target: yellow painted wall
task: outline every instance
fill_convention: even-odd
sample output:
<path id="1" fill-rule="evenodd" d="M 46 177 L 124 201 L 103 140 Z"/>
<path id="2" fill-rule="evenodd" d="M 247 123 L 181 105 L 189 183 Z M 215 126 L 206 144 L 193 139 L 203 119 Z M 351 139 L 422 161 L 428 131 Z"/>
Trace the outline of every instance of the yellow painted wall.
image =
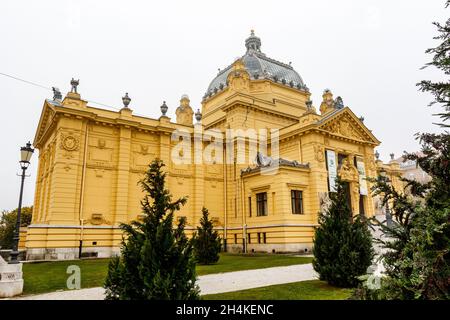
<path id="1" fill-rule="evenodd" d="M 297 161 L 302 167 L 281 166 L 275 175 L 262 175 L 258 173 L 240 173 L 243 169 L 254 167 L 254 163 L 175 164 L 170 156 L 176 147 L 176 142 L 171 141 L 171 133 L 178 128 L 193 133 L 195 125 L 175 124 L 166 116 L 154 119 L 133 115 L 132 109 L 124 108 L 118 112 L 89 107 L 79 94 L 69 92 L 62 102 L 45 100 L 34 143 L 39 152 L 39 163 L 32 224 L 28 229 L 25 244 L 30 259 L 44 258 L 57 259 L 76 257 L 81 238 L 86 251 L 98 251 L 99 255 L 107 256 L 117 252 L 121 239 L 121 232 L 118 228 L 119 223 L 138 219 L 141 212 L 140 204 L 143 194 L 138 183 L 151 161 L 159 156 L 165 163 L 168 174 L 167 185 L 174 198 L 188 196 L 188 203 L 175 215 L 187 217 L 189 235 L 200 219 L 202 206 L 206 206 L 215 221 L 215 225 L 226 238 L 231 250 L 242 249 L 242 238 L 250 234 L 251 243 L 247 243 L 249 250 L 264 251 L 302 251 L 310 248 L 320 206 L 319 198 L 328 192 L 325 149 L 347 155 L 349 160 L 356 157 L 364 161 L 367 176 L 374 176 L 383 165 L 374 161 L 373 152 L 379 142 L 348 107 L 321 114 L 307 108 L 306 103 L 310 96 L 309 92 L 299 91 L 268 80 L 249 80 L 238 61 L 233 68 L 240 71 L 241 82 L 230 78 L 230 86 L 216 95 L 205 99 L 202 106 L 203 120 L 196 128 L 209 129 L 280 129 L 279 156 L 284 159 Z M 293 215 L 291 211 L 290 192 L 295 189 L 304 191 L 304 215 Z M 256 217 L 256 194 L 258 190 L 267 190 L 269 214 L 263 217 Z M 353 174 L 355 169 L 352 162 L 348 180 L 351 184 L 354 214 L 358 214 L 359 202 L 358 176 Z M 366 215 L 370 216 L 374 214 L 372 198 L 368 196 L 365 203 Z M 387 169 L 397 184 L 395 165 L 387 165 Z M 257 243 L 257 233 L 266 233 L 266 244 Z M 252 198 L 252 217 L 248 212 L 248 197 Z M 269 140 L 268 154 L 276 152 Z"/>

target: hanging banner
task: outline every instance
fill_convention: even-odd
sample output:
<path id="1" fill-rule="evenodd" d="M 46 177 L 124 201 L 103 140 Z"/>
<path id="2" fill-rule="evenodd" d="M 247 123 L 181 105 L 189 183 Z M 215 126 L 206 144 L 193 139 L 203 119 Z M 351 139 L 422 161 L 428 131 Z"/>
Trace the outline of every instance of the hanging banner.
<path id="1" fill-rule="evenodd" d="M 360 191 L 360 195 L 368 195 L 367 184 L 365 170 L 364 163 L 361 159 L 357 159 L 357 169 L 359 173 L 359 181 Z"/>
<path id="2" fill-rule="evenodd" d="M 335 192 L 336 190 L 336 181 L 337 173 L 336 156 L 335 152 L 331 150 L 326 150 L 326 154 L 328 171 L 329 188 L 330 192 Z"/>

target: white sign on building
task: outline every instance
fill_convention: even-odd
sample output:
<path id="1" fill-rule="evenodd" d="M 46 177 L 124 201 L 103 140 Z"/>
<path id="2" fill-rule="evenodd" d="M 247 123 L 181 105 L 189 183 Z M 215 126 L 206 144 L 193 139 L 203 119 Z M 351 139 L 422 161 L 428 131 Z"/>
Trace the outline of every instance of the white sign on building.
<path id="1" fill-rule="evenodd" d="M 358 159 L 357 162 L 357 167 L 359 174 L 359 178 L 360 194 L 363 195 L 368 195 L 367 184 L 365 170 L 364 162 L 362 160 Z"/>
<path id="2" fill-rule="evenodd" d="M 329 189 L 332 193 L 336 191 L 336 182 L 337 172 L 336 155 L 334 151 L 330 150 L 326 150 L 326 154 L 328 171 Z"/>

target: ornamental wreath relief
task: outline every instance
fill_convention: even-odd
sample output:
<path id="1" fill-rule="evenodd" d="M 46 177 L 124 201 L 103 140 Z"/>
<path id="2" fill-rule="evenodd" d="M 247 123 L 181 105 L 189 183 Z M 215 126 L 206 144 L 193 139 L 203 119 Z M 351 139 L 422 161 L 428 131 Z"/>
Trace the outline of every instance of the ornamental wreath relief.
<path id="1" fill-rule="evenodd" d="M 61 134 L 61 148 L 67 151 L 73 151 L 78 150 L 79 144 L 79 139 L 72 135 L 67 135 Z"/>

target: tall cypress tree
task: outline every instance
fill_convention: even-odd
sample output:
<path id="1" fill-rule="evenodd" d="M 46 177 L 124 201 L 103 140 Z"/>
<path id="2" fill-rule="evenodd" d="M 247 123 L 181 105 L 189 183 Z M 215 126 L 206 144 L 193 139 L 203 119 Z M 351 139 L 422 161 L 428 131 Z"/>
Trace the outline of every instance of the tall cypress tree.
<path id="1" fill-rule="evenodd" d="M 329 284 L 341 287 L 355 287 L 359 282 L 357 277 L 363 275 L 371 264 L 374 255 L 374 251 L 372 247 L 372 238 L 366 222 L 359 217 L 353 219 L 351 210 L 348 205 L 347 194 L 345 190 L 343 182 L 337 177 L 336 182 L 337 191 L 330 193 L 331 204 L 327 211 L 319 213 L 319 226 L 315 232 L 313 252 L 314 256 L 313 263 L 314 270 L 319 274 L 321 280 L 326 280 Z"/>
<path id="2" fill-rule="evenodd" d="M 200 225 L 197 229 L 197 232 L 194 236 L 194 249 L 196 258 L 199 263 L 204 264 L 211 264 L 216 263 L 219 259 L 219 255 L 221 248 L 221 240 L 219 235 L 217 231 L 213 229 L 213 224 L 209 217 L 209 213 L 207 208 L 203 207 L 202 210 L 202 217 L 200 220 Z"/>
<path id="3" fill-rule="evenodd" d="M 173 227 L 173 214 L 188 200 L 184 197 L 172 202 L 170 193 L 165 187 L 165 179 L 166 175 L 162 170 L 164 163 L 156 158 L 150 165 L 144 179 L 139 182 L 146 195 L 141 202 L 143 212 L 145 216 L 142 222 L 134 221 L 130 224 L 121 224 L 121 228 L 124 232 L 124 237 L 122 241 L 121 256 L 113 258 L 109 264 L 108 275 L 105 283 L 106 299 L 113 300 L 187 300 L 199 298 L 199 290 L 196 281 L 195 261 L 192 244 L 184 234 L 186 219 L 180 219 L 176 228 Z"/>

